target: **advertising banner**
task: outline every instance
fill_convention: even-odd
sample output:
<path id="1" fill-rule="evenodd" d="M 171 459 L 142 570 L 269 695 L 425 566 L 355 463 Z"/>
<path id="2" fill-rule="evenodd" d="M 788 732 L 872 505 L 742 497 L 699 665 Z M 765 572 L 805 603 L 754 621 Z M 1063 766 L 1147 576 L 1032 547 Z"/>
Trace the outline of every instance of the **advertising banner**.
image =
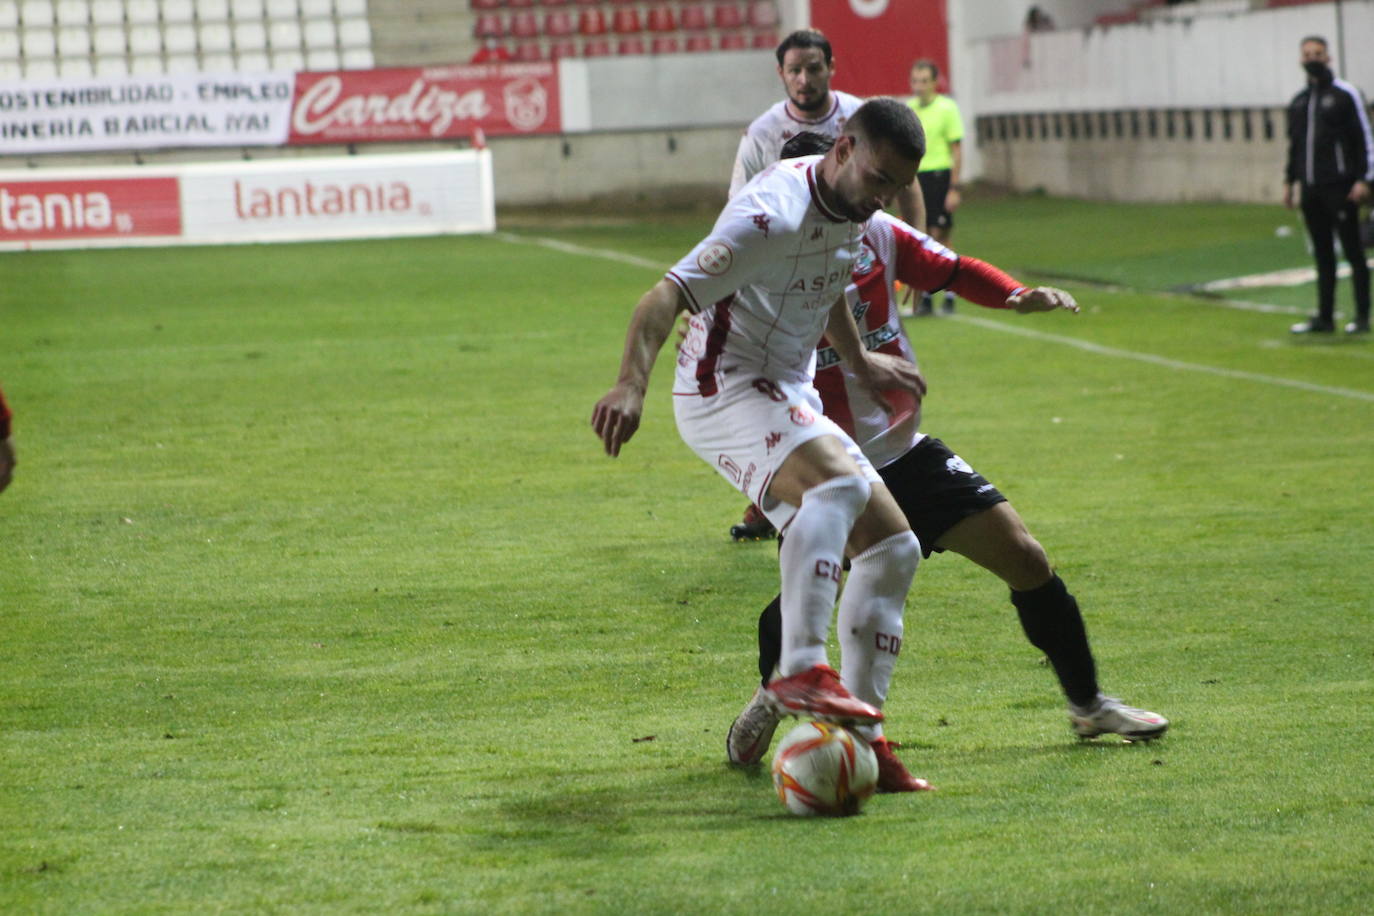
<path id="1" fill-rule="evenodd" d="M 491 188 L 489 152 L 484 150 L 389 155 L 286 159 L 192 165 L 181 168 L 183 229 L 186 239 L 213 243 L 443 234 L 495 230 L 494 199 Z"/>
<path id="2" fill-rule="evenodd" d="M 177 74 L 18 81 L 0 85 L 0 155 L 24 155 L 41 153 L 191 147 L 281 145 L 286 141 L 294 78 L 290 72 L 245 74 Z"/>
<path id="3" fill-rule="evenodd" d="M 487 135 L 558 133 L 561 129 L 557 64 L 550 62 L 539 63 L 474 65 L 422 68 L 404 68 L 297 74 L 289 137 L 290 145 L 411 141 L 469 137 L 479 128 Z"/>
<path id="4" fill-rule="evenodd" d="M 141 167 L 0 171 L 0 250 L 153 245 L 243 243 L 484 232 L 496 229 L 490 152 L 486 149 L 410 154 L 297 158 Z"/>
<path id="5" fill-rule="evenodd" d="M 54 240 L 133 239 L 181 235 L 181 215 L 178 183 L 174 177 L 56 177 L 34 180 L 32 172 L 0 176 L 0 245 L 23 248 L 29 242 Z"/>
<path id="6" fill-rule="evenodd" d="M 814 0 L 811 5 L 811 24 L 826 34 L 831 43 L 837 66 L 834 87 L 863 97 L 879 95 L 906 96 L 910 94 L 908 77 L 911 64 L 921 58 L 932 60 L 942 70 L 941 91 L 948 91 L 948 28 L 945 0 Z"/>

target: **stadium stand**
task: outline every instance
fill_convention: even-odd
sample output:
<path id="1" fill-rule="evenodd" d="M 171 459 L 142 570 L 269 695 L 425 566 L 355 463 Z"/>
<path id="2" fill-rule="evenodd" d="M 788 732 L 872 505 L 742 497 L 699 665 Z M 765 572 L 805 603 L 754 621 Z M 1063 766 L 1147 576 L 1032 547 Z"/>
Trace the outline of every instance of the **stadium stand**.
<path id="1" fill-rule="evenodd" d="M 374 64 L 373 41 L 366 0 L 0 0 L 0 80 L 32 79 L 66 76 L 149 74 L 168 72 L 223 72 L 237 70 L 371 68 Z"/>
<path id="2" fill-rule="evenodd" d="M 475 41 L 491 36 L 510 40 L 507 49 L 520 60 L 557 59 L 561 57 L 643 54 L 669 54 L 723 50 L 772 49 L 779 40 L 780 16 L 776 0 L 466 0 L 474 24 L 470 32 Z M 534 11 L 532 23 L 521 10 L 543 9 L 543 16 Z"/>
<path id="3" fill-rule="evenodd" d="M 377 65 L 378 48 L 383 48 L 388 64 L 449 63 L 467 59 L 485 37 L 494 36 L 516 60 L 533 61 L 579 56 L 670 54 L 774 47 L 778 39 L 779 15 L 776 0 L 459 0 L 455 7 L 451 0 L 287 0 L 0 0 L 0 80 L 186 72 L 367 68 Z M 375 33 L 375 25 L 384 25 L 385 39 Z"/>

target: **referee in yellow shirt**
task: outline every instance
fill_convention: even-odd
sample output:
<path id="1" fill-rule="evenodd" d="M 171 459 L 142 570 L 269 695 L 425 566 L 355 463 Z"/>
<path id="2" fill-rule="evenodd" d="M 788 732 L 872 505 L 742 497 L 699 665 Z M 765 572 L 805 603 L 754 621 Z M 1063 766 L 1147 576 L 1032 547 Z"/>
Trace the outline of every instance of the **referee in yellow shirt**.
<path id="1" fill-rule="evenodd" d="M 917 175 L 925 205 L 928 234 L 941 243 L 949 245 L 953 225 L 953 213 L 961 203 L 962 123 L 957 103 L 951 97 L 937 93 L 939 68 L 930 60 L 919 60 L 913 64 L 910 75 L 910 85 L 914 97 L 908 102 L 919 118 L 926 135 L 927 148 Z M 933 312 L 930 294 L 925 293 L 916 311 L 916 316 L 929 315 Z M 946 289 L 942 311 L 947 314 L 954 312 L 954 293 Z"/>

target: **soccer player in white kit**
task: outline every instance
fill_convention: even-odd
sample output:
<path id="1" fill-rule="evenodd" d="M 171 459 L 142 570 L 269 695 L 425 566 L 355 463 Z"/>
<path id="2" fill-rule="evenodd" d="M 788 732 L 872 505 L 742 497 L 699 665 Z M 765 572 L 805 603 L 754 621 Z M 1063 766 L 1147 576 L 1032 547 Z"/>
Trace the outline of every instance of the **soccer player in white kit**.
<path id="1" fill-rule="evenodd" d="M 920 402 L 897 403 L 893 412 L 874 402 L 868 390 L 852 385 L 852 376 L 825 339 L 821 340 L 814 381 L 827 415 L 850 433 L 879 473 L 916 532 L 925 555 L 950 549 L 994 573 L 1009 586 L 1011 599 L 1029 641 L 1048 656 L 1069 705 L 1071 727 L 1082 738 L 1112 732 L 1134 740 L 1154 738 L 1168 729 L 1168 721 L 1158 714 L 1128 706 L 1099 692 L 1095 664 L 1077 603 L 1051 566 L 1044 550 L 1003 495 L 942 442 L 919 431 Z M 850 288 L 846 290 L 865 348 L 916 360 L 898 314 L 894 280 L 920 290 L 954 289 L 967 300 L 986 307 L 1014 309 L 1022 313 L 1078 309 L 1071 295 L 1051 287 L 1028 288 L 986 262 L 958 255 L 929 236 L 884 213 L 876 213 L 866 225 Z M 738 766 L 758 763 L 768 747 L 779 719 L 760 687 L 730 728 L 726 745 L 730 761 Z M 867 680 L 885 686 L 900 649 L 900 634 L 840 633 L 842 648 L 846 639 L 874 640 L 882 651 L 864 660 L 887 670 L 845 668 L 846 685 Z M 911 791 L 930 787 L 892 767 L 895 756 L 875 725 L 863 729 L 879 759 L 879 791 Z M 779 637 L 777 598 L 759 618 L 759 669 L 766 685 L 777 663 Z M 802 133 L 785 144 L 783 156 L 825 151 L 829 139 Z"/>
<path id="2" fill-rule="evenodd" d="M 787 536 L 780 551 L 782 636 L 778 678 L 764 692 L 778 714 L 802 714 L 849 723 L 871 724 L 882 721 L 881 696 L 854 695 L 827 664 L 825 645 L 847 551 L 852 568 L 839 610 L 841 630 L 900 633 L 903 607 L 921 548 L 891 496 L 850 436 L 823 415 L 810 379 L 810 364 L 823 331 L 855 374 L 856 383 L 881 403 L 883 391 L 896 390 L 919 400 L 925 385 L 911 362 L 864 350 L 844 295 L 858 250 L 862 224 L 913 179 L 925 144 L 916 118 L 905 105 L 892 99 L 874 99 L 859 107 L 827 155 L 771 165 L 730 200 L 710 234 L 642 297 L 632 317 L 617 383 L 595 406 L 591 422 L 609 455 L 616 456 L 638 427 L 651 367 L 679 312 L 691 312 L 689 334 L 679 354 L 673 394 L 679 434 L 710 466 L 755 501 Z M 852 654 L 876 651 L 868 644 L 844 651 L 843 668 L 865 664 Z"/>
<path id="3" fill-rule="evenodd" d="M 748 181 L 780 158 L 784 144 L 802 132 L 833 139 L 840 135 L 847 120 L 863 103 L 862 98 L 830 88 L 836 67 L 829 39 L 817 29 L 801 29 L 787 35 L 776 48 L 777 72 L 785 91 L 785 98 L 772 106 L 750 124 L 740 142 L 732 172 L 729 194 L 733 198 Z M 740 524 L 732 527 L 731 534 L 736 540 L 754 540 L 774 537 L 776 530 L 756 505 L 750 504 Z M 903 218 L 913 225 L 925 225 L 924 200 L 908 188 L 897 194 Z"/>

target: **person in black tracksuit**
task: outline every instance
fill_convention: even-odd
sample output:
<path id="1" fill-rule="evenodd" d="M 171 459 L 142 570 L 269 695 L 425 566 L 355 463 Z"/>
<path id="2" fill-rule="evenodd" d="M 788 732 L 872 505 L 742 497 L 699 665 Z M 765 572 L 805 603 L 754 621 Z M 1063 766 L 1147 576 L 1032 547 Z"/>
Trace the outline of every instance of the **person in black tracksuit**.
<path id="1" fill-rule="evenodd" d="M 1367 104 L 1359 89 L 1332 74 L 1326 40 L 1312 35 L 1301 42 L 1301 62 L 1308 75 L 1308 86 L 1290 102 L 1287 115 L 1289 144 L 1284 187 L 1284 205 L 1293 208 L 1295 186 L 1300 192 L 1300 205 L 1314 251 L 1318 277 L 1318 314 L 1291 327 L 1292 333 L 1328 333 L 1335 330 L 1334 310 L 1336 267 L 1333 234 L 1338 236 L 1350 266 L 1356 306 L 1354 318 L 1344 328 L 1349 334 L 1370 332 L 1370 277 L 1360 234 L 1358 206 L 1370 197 L 1370 186 L 1374 179 L 1374 141 Z"/>

